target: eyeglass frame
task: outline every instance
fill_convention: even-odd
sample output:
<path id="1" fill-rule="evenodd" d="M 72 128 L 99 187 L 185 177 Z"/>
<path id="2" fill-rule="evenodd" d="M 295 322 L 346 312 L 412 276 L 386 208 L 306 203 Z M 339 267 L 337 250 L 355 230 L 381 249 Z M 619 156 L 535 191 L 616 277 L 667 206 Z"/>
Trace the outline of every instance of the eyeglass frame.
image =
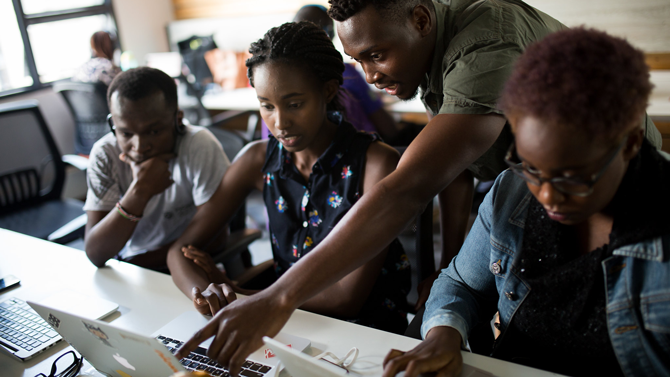
<path id="1" fill-rule="evenodd" d="M 609 157 L 607 161 L 599 171 L 591 175 L 590 181 L 586 181 L 578 177 L 563 177 L 543 178 L 531 172 L 526 168 L 523 167 L 523 164 L 512 161 L 512 155 L 515 150 L 515 141 L 512 142 L 505 156 L 504 160 L 512 172 L 527 182 L 536 186 L 540 186 L 546 182 L 550 183 L 553 188 L 562 193 L 567 195 L 583 197 L 590 196 L 593 192 L 593 187 L 604 174 L 620 151 L 622 150 L 629 137 L 625 137 L 613 154 Z M 586 192 L 580 193 L 568 192 L 554 185 L 556 182 L 573 182 L 585 185 L 589 188 Z M 538 182 L 531 181 L 529 177 L 523 172 L 526 172 L 537 179 Z"/>
<path id="2" fill-rule="evenodd" d="M 41 377 L 39 376 L 48 377 L 72 377 L 77 375 L 80 371 L 83 364 L 83 356 L 77 357 L 76 353 L 72 350 L 70 350 L 57 357 L 52 364 L 51 370 L 48 376 L 43 373 L 39 373 L 34 377 Z M 56 375 L 57 370 L 57 362 L 63 357 L 69 354 L 73 354 L 74 360 L 66 369 Z"/>

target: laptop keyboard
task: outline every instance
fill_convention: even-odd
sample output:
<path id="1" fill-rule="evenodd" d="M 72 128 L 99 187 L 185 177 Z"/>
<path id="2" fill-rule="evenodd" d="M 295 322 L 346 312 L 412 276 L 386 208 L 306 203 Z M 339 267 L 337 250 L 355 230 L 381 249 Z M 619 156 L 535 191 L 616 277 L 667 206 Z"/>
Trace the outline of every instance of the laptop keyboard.
<path id="1" fill-rule="evenodd" d="M 207 349 L 199 347 L 180 361 L 184 368 L 190 371 L 199 370 L 203 370 L 216 377 L 220 376 L 225 377 L 231 377 L 226 368 L 206 356 Z M 270 366 L 257 363 L 247 360 L 244 364 L 239 376 L 252 377 L 261 377 L 271 370 Z M 156 339 L 160 340 L 174 355 L 184 342 L 159 335 Z"/>
<path id="2" fill-rule="evenodd" d="M 0 302 L 0 338 L 8 341 L 12 344 L 20 347 L 28 351 L 38 348 L 43 344 L 57 337 L 60 339 L 60 335 L 51 328 L 25 301 L 15 298 L 11 298 Z"/>

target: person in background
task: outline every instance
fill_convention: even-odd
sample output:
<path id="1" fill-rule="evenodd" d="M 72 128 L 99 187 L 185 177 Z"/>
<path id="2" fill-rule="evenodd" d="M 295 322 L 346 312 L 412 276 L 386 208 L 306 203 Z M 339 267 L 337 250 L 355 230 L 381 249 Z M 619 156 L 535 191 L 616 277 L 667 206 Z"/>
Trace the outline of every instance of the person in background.
<path id="1" fill-rule="evenodd" d="M 269 219 L 270 238 L 275 266 L 271 280 L 262 289 L 290 270 L 311 252 L 360 198 L 365 196 L 369 189 L 393 170 L 399 158 L 397 151 L 377 139 L 376 135 L 358 131 L 338 114 L 343 66 L 342 57 L 323 30 L 309 22 L 288 23 L 268 31 L 264 38 L 252 44 L 250 50 L 252 57 L 247 60 L 248 76 L 260 102 L 261 114 L 273 135 L 269 139 L 251 143 L 238 154 L 223 180 L 223 196 L 227 199 L 220 208 L 216 221 L 227 223 L 252 190 L 262 191 Z M 411 273 L 407 257 L 397 238 L 374 258 L 301 306 L 301 308 L 394 333 L 403 333 L 407 327 L 406 310 L 406 296 L 410 287 Z M 170 260 L 183 265 L 184 269 L 171 269 L 173 278 L 181 290 L 194 301 L 194 305 L 202 314 L 215 314 L 235 298 L 235 293 L 254 295 L 260 291 L 238 287 L 218 270 L 210 256 L 194 247 L 182 248 L 183 254 L 171 251 Z M 203 269 L 193 268 L 193 263 Z"/>
<path id="2" fill-rule="evenodd" d="M 441 376 L 457 376 L 462 364 L 461 347 L 468 343 L 472 330 L 479 325 L 490 328 L 490 318 L 496 310 L 501 314 L 497 326 L 502 333 L 487 351 L 494 357 L 569 376 L 669 376 L 670 372 L 670 220 L 667 215 L 670 210 L 670 156 L 655 149 L 645 137 L 641 123 L 652 87 L 643 54 L 623 40 L 592 29 L 577 28 L 553 34 L 525 50 L 505 87 L 500 104 L 512 126 L 514 140 L 505 160 L 511 168 L 500 175 L 478 211 L 479 215 L 460 252 L 434 283 L 425 311 L 422 333 L 425 340 L 410 352 L 391 351 L 385 360 L 385 376 L 394 376 L 402 369 L 408 377 L 434 371 Z"/>
<path id="3" fill-rule="evenodd" d="M 346 90 L 340 95 L 345 118 L 359 130 L 372 133 L 377 132 L 385 142 L 391 145 L 400 145 L 396 142 L 399 134 L 398 127 L 392 116 L 385 110 L 380 96 L 373 92 L 353 64 L 345 63 L 342 87 Z M 294 18 L 294 22 L 308 21 L 313 23 L 324 30 L 331 40 L 335 37 L 334 25 L 333 20 L 327 15 L 327 10 L 324 6 L 315 4 L 308 4 L 299 9 Z M 263 122 L 262 134 L 263 138 L 267 138 L 269 134 L 267 127 Z"/>
<path id="4" fill-rule="evenodd" d="M 109 86 L 115 76 L 122 70 L 113 63 L 114 47 L 114 43 L 110 34 L 105 31 L 98 31 L 92 35 L 90 40 L 92 53 L 91 59 L 78 69 L 71 79 L 74 81 L 90 83 L 102 83 L 106 86 Z"/>
<path id="5" fill-rule="evenodd" d="M 92 149 L 87 172 L 88 191 L 84 208 L 88 216 L 85 238 L 85 251 L 92 263 L 101 268 L 111 257 L 164 272 L 171 267 L 166 259 L 169 248 L 175 248 L 179 253 L 183 245 L 195 245 L 200 248 L 217 247 L 222 243 L 226 233 L 218 222 L 212 221 L 225 199 L 221 192 L 221 180 L 230 163 L 218 141 L 206 128 L 182 124 L 183 113 L 178 109 L 176 82 L 162 71 L 147 67 L 141 67 L 121 73 L 111 83 L 108 90 L 108 102 L 111 113 L 107 120 L 112 131 L 95 143 Z"/>

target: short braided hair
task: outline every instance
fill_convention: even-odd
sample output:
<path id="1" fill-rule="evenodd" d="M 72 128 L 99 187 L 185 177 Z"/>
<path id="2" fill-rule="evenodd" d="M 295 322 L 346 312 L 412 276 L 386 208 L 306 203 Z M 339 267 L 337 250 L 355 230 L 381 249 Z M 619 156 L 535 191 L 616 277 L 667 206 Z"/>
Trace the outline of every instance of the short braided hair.
<path id="1" fill-rule="evenodd" d="M 499 105 L 509 119 L 530 115 L 549 122 L 553 126 L 574 127 L 590 136 L 611 139 L 616 138 L 636 124 L 640 124 L 652 87 L 643 53 L 636 49 L 623 39 L 611 36 L 601 31 L 581 27 L 557 32 L 528 47 L 519 59 L 503 91 Z"/>
<path id="2" fill-rule="evenodd" d="M 418 5 L 422 4 L 426 6 L 432 11 L 434 10 L 431 0 L 329 0 L 330 8 L 328 12 L 329 16 L 338 22 L 342 22 L 348 19 L 368 6 L 371 5 L 380 13 L 383 18 L 395 23 L 401 23 L 410 15 L 412 10 Z"/>
<path id="3" fill-rule="evenodd" d="M 299 23 L 290 22 L 269 30 L 263 38 L 251 44 L 249 51 L 252 55 L 246 62 L 248 76 L 251 86 L 255 87 L 253 72 L 255 66 L 271 61 L 297 64 L 312 72 L 322 84 L 335 79 L 340 86 L 343 82 L 344 63 L 341 55 L 335 48 L 331 40 L 324 31 L 311 22 L 304 21 Z M 329 110 L 340 110 L 341 108 L 337 95 L 329 105 Z"/>
<path id="4" fill-rule="evenodd" d="M 110 84 L 107 93 L 107 98 L 108 104 L 111 108 L 110 100 L 113 93 L 118 91 L 119 96 L 132 101 L 136 101 L 147 97 L 157 92 L 162 92 L 167 105 L 171 109 L 176 111 L 178 106 L 177 89 L 174 79 L 162 71 L 148 67 L 140 67 L 123 72 L 116 76 Z"/>

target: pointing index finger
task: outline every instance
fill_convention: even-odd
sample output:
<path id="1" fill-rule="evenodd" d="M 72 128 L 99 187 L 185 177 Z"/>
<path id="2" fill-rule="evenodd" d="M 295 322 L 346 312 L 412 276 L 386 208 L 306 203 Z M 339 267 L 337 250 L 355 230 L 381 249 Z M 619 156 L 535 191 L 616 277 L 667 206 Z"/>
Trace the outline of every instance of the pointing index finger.
<path id="1" fill-rule="evenodd" d="M 216 332 L 218 321 L 210 321 L 207 325 L 197 332 L 187 341 L 184 344 L 175 355 L 179 359 L 189 355 L 191 351 L 195 350 L 199 345 L 199 344 L 208 339 L 216 334 Z"/>

